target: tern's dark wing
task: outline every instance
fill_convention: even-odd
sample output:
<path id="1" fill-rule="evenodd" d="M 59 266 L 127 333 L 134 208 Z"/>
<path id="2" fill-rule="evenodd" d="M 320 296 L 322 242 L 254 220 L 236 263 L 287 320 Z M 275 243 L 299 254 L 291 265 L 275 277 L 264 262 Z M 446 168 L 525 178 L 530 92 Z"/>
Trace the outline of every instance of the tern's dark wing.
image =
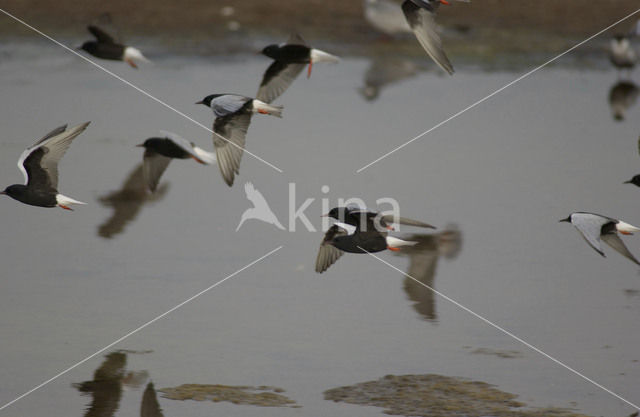
<path id="1" fill-rule="evenodd" d="M 453 74 L 454 70 L 452 65 L 449 61 L 443 49 L 441 39 L 436 31 L 435 12 L 433 9 L 429 10 L 428 8 L 418 7 L 415 3 L 410 0 L 405 0 L 402 5 L 402 9 L 409 24 L 417 39 L 430 57 L 444 70 L 449 74 Z"/>
<path id="2" fill-rule="evenodd" d="M 281 61 L 274 61 L 267 69 L 264 74 L 263 78 L 256 96 L 257 99 L 267 103 L 270 103 L 283 94 L 304 69 L 307 64 L 292 63 L 288 64 Z"/>
<path id="3" fill-rule="evenodd" d="M 113 44 L 115 42 L 114 38 L 103 30 L 96 26 L 92 25 L 91 24 L 88 28 L 89 32 L 100 42 L 109 43 Z"/>
<path id="4" fill-rule="evenodd" d="M 382 225 L 386 225 L 394 223 L 405 225 L 418 227 L 435 229 L 435 227 L 431 225 L 424 222 L 403 217 L 396 217 L 392 215 L 381 215 L 380 217 Z"/>
<path id="5" fill-rule="evenodd" d="M 336 248 L 330 243 L 335 237 L 348 235 L 348 231 L 337 225 L 333 225 L 326 233 L 320 246 L 317 257 L 316 262 L 315 270 L 317 273 L 321 273 L 325 271 L 341 257 L 344 253 L 344 252 Z"/>
<path id="6" fill-rule="evenodd" d="M 85 130 L 89 123 L 89 121 L 66 130 L 66 125 L 55 129 L 35 144 L 24 151 L 19 160 L 18 165 L 25 175 L 26 183 L 30 185 L 57 190 L 58 182 L 58 163 L 74 139 Z"/>
<path id="7" fill-rule="evenodd" d="M 166 157 L 155 152 L 149 149 L 145 149 L 143 160 L 143 170 L 145 181 L 150 190 L 153 192 L 155 191 L 162 175 L 171 161 L 171 158 Z"/>
<path id="8" fill-rule="evenodd" d="M 411 226 L 436 229 L 435 227 L 424 222 L 403 217 L 396 217 L 391 214 L 385 215 L 362 208 L 347 209 L 345 221 L 350 224 L 357 225 L 361 225 L 363 220 L 366 219 L 367 228 L 374 226 L 378 230 L 378 226 L 382 226 L 381 231 L 385 227 L 394 223 Z"/>
<path id="9" fill-rule="evenodd" d="M 364 228 L 364 230 L 369 230 L 378 225 L 374 223 L 374 220 L 379 213 L 371 211 L 363 207 L 353 206 L 347 206 L 344 212 L 344 221 L 348 224 L 359 228 Z"/>
<path id="10" fill-rule="evenodd" d="M 288 39 L 286 43 L 290 45 L 299 45 L 308 46 L 304 40 L 299 33 L 292 33 Z"/>
<path id="11" fill-rule="evenodd" d="M 235 175 L 239 173 L 239 167 L 241 158 L 244 150 L 246 134 L 250 124 L 251 117 L 251 113 L 238 113 L 230 115 L 216 118 L 213 125 L 214 134 L 213 141 L 219 168 L 224 180 L 228 186 L 232 186 L 234 181 Z"/>

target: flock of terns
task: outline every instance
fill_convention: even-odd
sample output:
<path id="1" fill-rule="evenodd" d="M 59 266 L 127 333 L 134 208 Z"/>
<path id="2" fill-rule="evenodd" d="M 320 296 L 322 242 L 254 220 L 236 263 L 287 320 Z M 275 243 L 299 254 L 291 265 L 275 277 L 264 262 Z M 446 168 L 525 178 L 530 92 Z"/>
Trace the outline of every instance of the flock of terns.
<path id="1" fill-rule="evenodd" d="M 251 118 L 254 113 L 282 117 L 283 106 L 272 104 L 293 82 L 307 66 L 310 77 L 313 64 L 319 62 L 338 62 L 339 58 L 329 53 L 310 47 L 297 33 L 284 43 L 265 47 L 261 52 L 274 60 L 266 70 L 255 98 L 234 94 L 211 94 L 196 103 L 209 107 L 214 114 L 213 131 L 214 154 L 173 133 L 162 131 L 162 137 L 149 138 L 139 145 L 144 148 L 143 163 L 144 181 L 151 192 L 156 191 L 160 178 L 172 159 L 191 159 L 206 165 L 216 163 L 226 184 L 232 186 L 239 169 Z M 393 218 L 359 207 L 336 207 L 326 215 L 338 221 L 325 233 L 316 260 L 316 272 L 323 273 L 345 253 L 372 253 L 389 249 L 395 251 L 416 245 L 417 241 L 403 240 L 389 235 L 394 223 L 433 229 L 432 225 L 420 221 L 404 218 Z M 0 193 L 26 204 L 43 207 L 60 207 L 70 211 L 73 204 L 86 204 L 58 192 L 58 163 L 74 139 L 88 127 L 88 122 L 69 128 L 65 125 L 55 129 L 23 152 L 18 161 L 18 167 L 24 173 L 25 184 L 13 184 Z M 420 44 L 437 65 L 449 74 L 454 74 L 454 69 L 443 49 L 434 17 L 440 4 L 450 4 L 445 0 L 405 0 L 401 6 L 406 22 Z M 617 234 L 630 235 L 640 229 L 620 220 L 592 213 L 576 212 L 561 221 L 573 223 L 591 247 L 604 256 L 602 241 L 640 266 Z M 105 31 L 93 25 L 87 28 L 96 40 L 86 42 L 79 48 L 98 58 L 123 61 L 137 69 L 137 62 L 150 62 L 139 49 L 119 43 Z M 628 36 L 620 35 L 611 40 L 610 61 L 620 69 L 632 70 L 638 59 Z M 398 6 L 385 0 L 364 0 L 370 6 L 387 8 Z M 640 22 L 633 34 L 640 33 Z"/>

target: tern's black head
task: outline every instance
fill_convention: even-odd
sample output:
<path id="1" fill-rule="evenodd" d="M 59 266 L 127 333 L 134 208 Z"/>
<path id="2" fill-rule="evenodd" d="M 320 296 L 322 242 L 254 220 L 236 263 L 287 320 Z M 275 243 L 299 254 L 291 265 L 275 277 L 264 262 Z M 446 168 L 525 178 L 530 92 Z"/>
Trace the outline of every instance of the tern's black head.
<path id="1" fill-rule="evenodd" d="M 52 193 L 47 190 L 37 190 L 39 189 L 31 190 L 26 185 L 18 184 L 10 185 L 3 191 L 0 194 L 6 195 L 14 199 L 24 203 L 39 206 L 45 206 L 50 207 L 55 206 L 55 192 Z"/>
<path id="2" fill-rule="evenodd" d="M 15 184 L 10 186 L 6 187 L 4 191 L 2 191 L 2 194 L 7 195 L 13 198 L 17 198 L 24 195 L 27 191 L 27 187 L 24 185 L 19 184 Z"/>
<path id="3" fill-rule="evenodd" d="M 567 218 L 559 220 L 559 222 L 567 222 L 571 223 L 571 215 L 567 217 Z"/>
<path id="4" fill-rule="evenodd" d="M 262 50 L 262 54 L 263 54 L 273 59 L 276 59 L 278 55 L 278 52 L 280 48 L 278 45 L 274 44 L 270 45 L 269 45 Z"/>
<path id="5" fill-rule="evenodd" d="M 626 35 L 622 34 L 615 34 L 614 37 L 615 40 L 619 42 L 625 39 L 626 37 Z"/>
<path id="6" fill-rule="evenodd" d="M 215 98 L 219 96 L 218 94 L 213 94 L 207 96 L 200 101 L 199 101 L 194 104 L 202 104 L 206 106 L 210 107 L 211 103 L 211 101 Z"/>
<path id="7" fill-rule="evenodd" d="M 147 151 L 151 151 L 169 158 L 187 159 L 192 155 L 168 137 L 152 137 L 147 139 L 142 144 L 136 145 L 145 148 L 145 155 L 147 155 Z"/>
<path id="8" fill-rule="evenodd" d="M 367 216 L 354 215 L 354 211 L 358 211 L 358 209 L 348 206 L 349 207 L 340 206 L 332 209 L 326 214 L 323 216 L 333 218 L 340 222 L 352 225 L 353 226 L 360 227 L 364 230 L 366 230 L 365 222 L 367 221 Z"/>
<path id="9" fill-rule="evenodd" d="M 336 207 L 332 209 L 324 216 L 330 217 L 342 222 L 345 222 L 345 218 L 347 213 L 347 208 L 343 207 Z"/>
<path id="10" fill-rule="evenodd" d="M 144 141 L 144 142 L 137 145 L 135 146 L 139 147 L 143 147 L 146 149 L 153 148 L 154 145 L 158 138 L 149 138 Z"/>
<path id="11" fill-rule="evenodd" d="M 640 174 L 636 175 L 631 179 L 627 181 L 623 182 L 626 184 L 631 183 L 629 184 L 633 184 L 639 187 L 640 187 Z"/>
<path id="12" fill-rule="evenodd" d="M 28 187 L 28 186 L 20 184 L 15 184 L 8 187 L 0 193 L 8 196 L 16 200 L 29 205 L 44 207 L 53 207 L 57 205 L 57 191 L 50 187 L 44 187 L 39 184 Z"/>

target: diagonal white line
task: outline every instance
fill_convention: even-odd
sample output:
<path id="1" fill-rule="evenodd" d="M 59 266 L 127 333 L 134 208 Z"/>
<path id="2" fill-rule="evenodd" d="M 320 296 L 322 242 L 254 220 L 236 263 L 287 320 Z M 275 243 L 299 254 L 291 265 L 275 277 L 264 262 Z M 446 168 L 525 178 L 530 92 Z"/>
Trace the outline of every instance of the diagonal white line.
<path id="1" fill-rule="evenodd" d="M 413 138 L 357 170 L 356 173 L 359 173 L 415 141 L 440 127 L 498 94 L 507 88 L 515 84 L 531 75 L 586 43 L 627 19 L 640 12 L 640 8 L 630 14 L 612 24 L 565 51 L 512 81 L 490 94 L 463 109 Z"/>
<path id="2" fill-rule="evenodd" d="M 399 272 L 448 301 L 472 315 L 510 337 L 543 356 L 568 370 L 576 375 L 636 409 L 640 410 L 640 407 L 586 376 L 555 358 L 533 345 L 493 322 L 470 309 L 461 304 L 455 300 L 427 285 L 372 253 L 367 251 L 360 247 L 357 247 L 386 265 Z"/>
<path id="3" fill-rule="evenodd" d="M 101 70 L 143 94 L 154 101 L 171 110 L 190 121 L 222 139 L 228 143 L 242 150 L 251 156 L 272 168 L 282 174 L 283 170 L 265 160 L 226 138 L 182 112 L 137 86 L 121 77 L 90 59 L 32 26 L 1 8 L 0 9 L 1 12 L 61 47 L 72 53 Z"/>
<path id="4" fill-rule="evenodd" d="M 214 288 L 252 266 L 268 257 L 282 248 L 284 246 L 280 246 L 275 249 L 262 256 L 210 286 L 172 308 L 133 330 L 118 339 L 59 373 L 38 385 L 11 401 L 0 407 L 0 411 L 8 407 L 46 385 L 77 367 L 110 348 L 147 327 L 188 303 Z"/>

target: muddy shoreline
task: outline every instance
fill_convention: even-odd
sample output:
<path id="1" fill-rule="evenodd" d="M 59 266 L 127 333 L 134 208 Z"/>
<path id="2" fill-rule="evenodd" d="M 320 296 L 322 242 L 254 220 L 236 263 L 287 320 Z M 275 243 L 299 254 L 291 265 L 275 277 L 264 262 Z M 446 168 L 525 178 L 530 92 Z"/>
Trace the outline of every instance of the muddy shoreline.
<path id="1" fill-rule="evenodd" d="M 114 0 L 105 5 L 103 1 L 85 0 L 81 3 L 65 0 L 54 2 L 39 0 L 8 0 L 3 4 L 4 9 L 37 28 L 53 36 L 82 39 L 87 37 L 85 26 L 104 13 L 110 14 L 125 39 L 142 39 L 150 43 L 159 43 L 177 52 L 222 53 L 245 52 L 255 47 L 255 39 L 284 39 L 291 31 L 299 31 L 316 43 L 335 46 L 343 53 L 366 55 L 372 44 L 378 44 L 381 36 L 363 17 L 363 2 L 359 0 L 306 0 L 266 1 L 250 0 L 239 2 L 194 0 L 187 3 L 173 0 L 135 1 Z M 438 20 L 448 34 L 445 40 L 451 53 L 466 55 L 527 52 L 554 52 L 559 51 L 597 32 L 634 11 L 638 4 L 632 0 L 602 0 L 595 8 L 593 2 L 586 0 L 575 0 L 571 2 L 521 0 L 516 2 L 507 2 L 495 0 L 477 0 L 470 3 L 454 2 L 451 6 L 441 7 Z M 0 27 L 0 37 L 38 37 L 36 33 L 5 16 Z M 609 32 L 628 31 L 636 19 L 629 19 L 614 28 Z M 605 37 L 592 43 L 600 48 Z M 408 41 L 410 53 L 416 45 Z M 214 42 L 223 38 L 226 42 Z"/>

